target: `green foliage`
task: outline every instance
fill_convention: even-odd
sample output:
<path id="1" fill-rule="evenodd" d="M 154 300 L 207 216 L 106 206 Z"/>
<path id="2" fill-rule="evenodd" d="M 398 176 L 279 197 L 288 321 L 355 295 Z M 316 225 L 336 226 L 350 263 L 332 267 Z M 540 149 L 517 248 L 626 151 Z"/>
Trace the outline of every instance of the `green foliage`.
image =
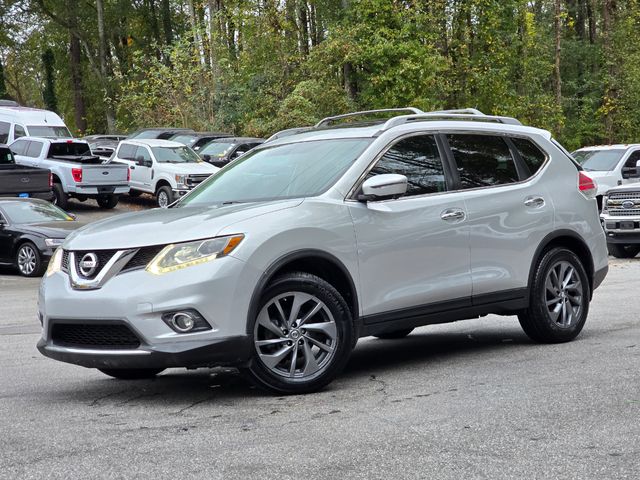
<path id="1" fill-rule="evenodd" d="M 54 55 L 52 49 L 46 49 L 42 55 L 42 61 L 45 79 L 44 82 L 45 87 L 42 94 L 45 108 L 48 110 L 56 112 L 58 111 L 57 99 L 55 91 L 54 64 Z"/>

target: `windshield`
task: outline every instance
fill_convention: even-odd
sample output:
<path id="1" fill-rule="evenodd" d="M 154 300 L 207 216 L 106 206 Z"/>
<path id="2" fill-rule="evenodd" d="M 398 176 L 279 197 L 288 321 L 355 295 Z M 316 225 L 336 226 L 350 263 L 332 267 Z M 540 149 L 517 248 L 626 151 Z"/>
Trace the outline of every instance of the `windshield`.
<path id="1" fill-rule="evenodd" d="M 2 207 L 10 222 L 16 224 L 25 224 L 40 223 L 58 221 L 73 221 L 73 218 L 57 207 L 47 202 L 32 202 L 16 201 L 3 203 Z"/>
<path id="2" fill-rule="evenodd" d="M 219 142 L 212 142 L 202 147 L 199 153 L 201 155 L 209 155 L 215 157 L 223 157 L 228 151 L 234 147 L 235 143 Z"/>
<path id="3" fill-rule="evenodd" d="M 197 137 L 187 134 L 181 134 L 183 135 L 178 135 L 170 139 L 173 141 L 189 146 L 194 143 L 197 139 Z"/>
<path id="4" fill-rule="evenodd" d="M 209 204 L 262 201 L 290 198 L 309 197 L 321 194 L 337 181 L 373 140 L 359 138 L 357 139 L 339 139 L 302 142 L 254 150 L 209 178 L 180 202 L 179 206 L 195 204 Z"/>
<path id="5" fill-rule="evenodd" d="M 0 148 L 0 165 L 5 164 L 14 164 L 15 160 L 12 151 L 8 148 Z"/>
<path id="6" fill-rule="evenodd" d="M 625 149 L 606 149 L 601 150 L 580 150 L 573 152 L 573 156 L 585 171 L 609 171 L 614 169 L 626 151 Z"/>
<path id="7" fill-rule="evenodd" d="M 28 132 L 30 136 L 38 137 L 57 138 L 73 138 L 66 126 L 27 126 Z"/>
<path id="8" fill-rule="evenodd" d="M 202 162 L 199 156 L 191 149 L 185 146 L 183 147 L 152 147 L 151 149 L 157 161 L 161 163 L 193 163 Z"/>

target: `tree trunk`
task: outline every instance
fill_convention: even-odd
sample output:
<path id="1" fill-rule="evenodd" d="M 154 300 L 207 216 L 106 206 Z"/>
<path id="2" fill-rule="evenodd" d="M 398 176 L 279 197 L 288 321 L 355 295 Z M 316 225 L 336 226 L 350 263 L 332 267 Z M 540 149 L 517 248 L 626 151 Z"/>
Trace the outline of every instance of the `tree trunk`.
<path id="1" fill-rule="evenodd" d="M 188 9 L 194 42 L 199 53 L 200 61 L 203 64 L 205 64 L 205 59 L 203 46 L 202 41 L 200 34 L 198 18 L 195 7 L 194 0 L 188 0 Z"/>
<path id="2" fill-rule="evenodd" d="M 612 37 L 612 32 L 616 9 L 616 0 L 604 0 L 603 11 L 603 46 L 607 75 L 603 102 L 606 139 L 611 144 L 614 140 L 614 118 L 618 93 L 617 87 L 615 83 L 616 73 L 616 66 L 615 55 Z"/>
<path id="3" fill-rule="evenodd" d="M 99 60 L 101 79 L 104 96 L 105 114 L 107 126 L 107 133 L 115 133 L 115 112 L 113 111 L 111 90 L 109 86 L 107 50 L 105 33 L 104 14 L 104 7 L 103 0 L 96 0 L 98 31 Z"/>
<path id="4" fill-rule="evenodd" d="M 298 19 L 298 24 L 299 38 L 298 40 L 300 53 L 304 56 L 307 56 L 309 53 L 309 35 L 308 22 L 307 7 L 306 0 L 300 0 L 298 3 L 297 13 Z"/>
<path id="5" fill-rule="evenodd" d="M 554 0 L 554 32 L 555 38 L 554 73 L 553 78 L 555 98 L 557 105 L 561 107 L 562 103 L 561 78 L 560 64 L 561 56 L 561 0 Z"/>
<path id="6" fill-rule="evenodd" d="M 81 51 L 79 39 L 74 33 L 70 33 L 70 65 L 71 81 L 74 103 L 74 115 L 76 130 L 83 135 L 87 128 L 86 114 L 81 67 Z"/>
<path id="7" fill-rule="evenodd" d="M 165 43 L 170 46 L 173 42 L 172 19 L 172 15 L 169 0 L 161 0 L 161 10 L 162 22 L 165 40 Z"/>
<path id="8" fill-rule="evenodd" d="M 350 99 L 355 100 L 357 93 L 357 84 L 355 78 L 354 72 L 354 68 L 351 62 L 346 61 L 343 65 L 342 73 L 343 75 L 343 82 L 344 88 L 346 92 Z M 341 0 L 342 14 L 344 16 L 349 8 L 349 0 Z"/>
<path id="9" fill-rule="evenodd" d="M 596 40 L 596 18 L 595 20 L 596 2 L 598 0 L 586 0 L 587 6 L 588 27 L 589 33 L 589 38 L 590 44 L 595 44 Z"/>

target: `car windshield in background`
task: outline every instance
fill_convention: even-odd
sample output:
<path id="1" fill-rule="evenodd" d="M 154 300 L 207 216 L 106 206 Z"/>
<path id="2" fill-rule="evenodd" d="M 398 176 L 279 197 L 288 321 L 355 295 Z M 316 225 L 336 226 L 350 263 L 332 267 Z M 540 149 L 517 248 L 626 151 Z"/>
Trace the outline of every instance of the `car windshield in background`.
<path id="1" fill-rule="evenodd" d="M 152 147 L 153 154 L 158 162 L 165 163 L 190 163 L 203 162 L 194 151 L 187 147 Z"/>
<path id="2" fill-rule="evenodd" d="M 199 204 L 214 204 L 259 201 L 317 196 L 325 191 L 337 181 L 373 140 L 357 138 L 359 139 L 339 139 L 302 142 L 254 150 L 209 178 L 197 189 L 178 204 L 178 207 Z"/>
<path id="3" fill-rule="evenodd" d="M 0 148 L 0 165 L 13 164 L 15 163 L 15 160 L 13 154 L 9 148 Z"/>
<path id="4" fill-rule="evenodd" d="M 601 150 L 581 150 L 573 152 L 573 156 L 578 163 L 587 171 L 609 171 L 614 169 L 626 151 L 625 149 L 605 149 Z"/>
<path id="5" fill-rule="evenodd" d="M 52 143 L 49 148 L 48 157 L 72 156 L 91 156 L 92 154 L 89 145 L 86 143 L 64 142 L 66 143 Z"/>
<path id="6" fill-rule="evenodd" d="M 28 224 L 61 221 L 73 221 L 73 218 L 57 207 L 49 203 L 43 202 L 29 202 L 16 201 L 12 202 L 7 202 L 2 204 L 2 208 L 11 222 L 15 224 Z"/>
<path id="7" fill-rule="evenodd" d="M 69 131 L 65 126 L 27 126 L 28 132 L 30 136 L 38 137 L 55 138 L 73 138 Z"/>
<path id="8" fill-rule="evenodd" d="M 235 143 L 219 142 L 211 142 L 203 147 L 199 152 L 200 155 L 209 155 L 213 157 L 224 157 L 227 152 L 235 146 Z"/>
<path id="9" fill-rule="evenodd" d="M 189 146 L 196 142 L 198 138 L 199 137 L 197 137 L 193 135 L 185 134 L 183 135 L 179 135 L 175 137 L 171 138 L 171 140 Z"/>

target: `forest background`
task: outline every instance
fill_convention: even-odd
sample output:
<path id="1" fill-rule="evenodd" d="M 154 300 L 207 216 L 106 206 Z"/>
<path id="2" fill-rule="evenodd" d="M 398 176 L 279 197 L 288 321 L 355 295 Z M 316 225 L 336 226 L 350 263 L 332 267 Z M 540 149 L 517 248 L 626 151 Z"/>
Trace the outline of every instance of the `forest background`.
<path id="1" fill-rule="evenodd" d="M 640 1 L 628 0 L 208 0 L 204 1 L 138 0 L 127 2 L 119 0 L 0 0 L 0 98 L 14 99 L 23 105 L 46 108 L 60 113 L 75 134 L 127 132 L 140 127 L 171 126 L 265 136 L 284 128 L 311 124 L 324 116 L 362 109 L 414 106 L 425 110 L 474 107 L 486 113 L 515 116 L 525 123 L 551 130 L 569 149 L 591 144 L 640 141 Z"/>

